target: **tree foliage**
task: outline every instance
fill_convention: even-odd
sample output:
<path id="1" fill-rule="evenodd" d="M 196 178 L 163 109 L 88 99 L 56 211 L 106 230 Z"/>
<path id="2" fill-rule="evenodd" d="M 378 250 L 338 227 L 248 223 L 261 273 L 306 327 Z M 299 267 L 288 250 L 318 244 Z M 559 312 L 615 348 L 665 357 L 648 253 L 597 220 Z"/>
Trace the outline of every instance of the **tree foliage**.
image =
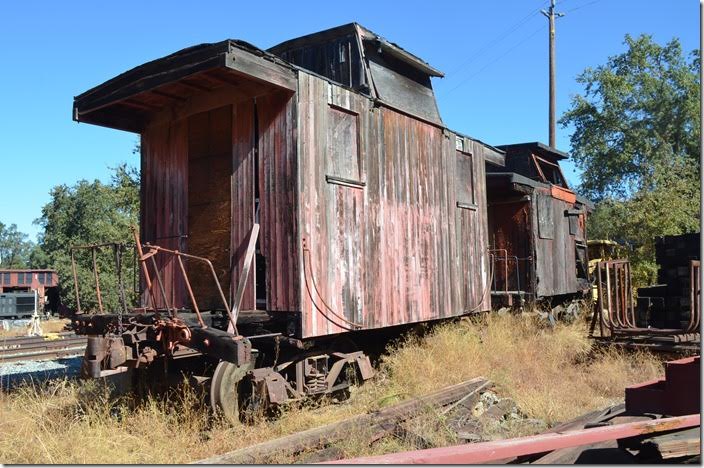
<path id="1" fill-rule="evenodd" d="M 27 268 L 29 264 L 30 255 L 34 245 L 28 238 L 27 234 L 18 231 L 16 224 L 6 225 L 0 221 L 0 268 L 11 269 Z"/>
<path id="2" fill-rule="evenodd" d="M 581 190 L 597 201 L 607 197 L 618 198 L 627 197 L 639 190 L 651 188 L 658 169 L 675 161 L 697 165 L 699 157 L 699 62 L 697 50 L 685 57 L 678 39 L 674 39 L 664 46 L 657 45 L 648 34 L 635 38 L 627 35 L 625 39 L 626 52 L 608 59 L 607 63 L 594 69 L 588 68 L 577 77 L 577 82 L 584 85 L 584 94 L 573 97 L 570 109 L 559 119 L 562 126 L 574 125 L 574 132 L 571 137 L 572 156 L 577 165 L 583 172 Z"/>
<path id="3" fill-rule="evenodd" d="M 654 256 L 654 237 L 698 231 L 700 190 L 699 175 L 699 62 L 697 50 L 685 58 L 678 40 L 674 39 L 664 46 L 657 45 L 647 34 L 637 38 L 625 37 L 626 52 L 608 59 L 607 63 L 594 69 L 588 67 L 577 79 L 584 87 L 584 94 L 573 97 L 571 107 L 560 120 L 563 126 L 574 125 L 574 132 L 571 137 L 572 157 L 583 172 L 580 190 L 598 202 L 588 224 L 589 238 L 607 238 L 617 240 L 630 246 L 635 285 L 645 285 L 655 280 L 657 269 Z"/>
<path id="4" fill-rule="evenodd" d="M 123 164 L 113 170 L 110 182 L 106 184 L 96 180 L 92 182 L 81 180 L 72 186 L 62 185 L 55 186 L 50 192 L 51 201 L 42 208 L 41 217 L 34 221 L 44 230 L 39 237 L 39 244 L 31 259 L 36 266 L 56 268 L 61 279 L 60 288 L 63 305 L 76 308 L 70 252 L 72 246 L 112 242 L 133 244 L 131 226 L 139 224 L 139 176 L 136 169 Z M 116 311 L 119 306 L 114 253 L 112 249 L 105 249 L 97 253 L 97 262 L 104 307 L 106 311 Z M 92 259 L 90 251 L 77 250 L 75 255 L 81 296 L 80 301 L 83 310 L 98 310 L 92 270 Z M 123 257 L 122 275 L 125 281 L 129 303 L 135 300 L 132 281 L 135 264 L 131 249 Z"/>

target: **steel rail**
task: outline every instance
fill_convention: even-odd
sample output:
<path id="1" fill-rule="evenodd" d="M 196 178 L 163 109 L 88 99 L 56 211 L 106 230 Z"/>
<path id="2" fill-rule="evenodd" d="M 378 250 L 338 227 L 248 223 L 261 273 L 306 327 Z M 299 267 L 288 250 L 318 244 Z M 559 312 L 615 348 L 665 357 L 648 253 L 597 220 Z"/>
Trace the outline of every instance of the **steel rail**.
<path id="1" fill-rule="evenodd" d="M 30 361 L 49 360 L 72 356 L 80 356 L 84 351 L 86 346 L 78 346 L 64 349 L 47 350 L 29 353 L 21 353 L 9 355 L 4 355 L 0 352 L 0 364 L 22 361 Z"/>

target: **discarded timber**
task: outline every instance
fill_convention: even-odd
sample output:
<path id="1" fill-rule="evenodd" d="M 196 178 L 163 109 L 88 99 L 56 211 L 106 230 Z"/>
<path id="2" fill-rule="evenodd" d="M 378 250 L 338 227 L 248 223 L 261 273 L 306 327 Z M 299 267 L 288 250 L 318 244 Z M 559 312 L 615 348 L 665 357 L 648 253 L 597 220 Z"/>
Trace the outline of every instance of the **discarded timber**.
<path id="1" fill-rule="evenodd" d="M 482 377 L 478 377 L 443 389 L 423 397 L 402 402 L 369 414 L 360 415 L 341 421 L 244 448 L 195 462 L 197 464 L 224 464 L 263 463 L 272 456 L 291 455 L 307 450 L 318 448 L 343 439 L 360 430 L 369 433 L 370 441 L 376 440 L 386 434 L 395 430 L 398 424 L 429 408 L 442 408 L 464 398 L 469 394 L 479 395 L 481 391 L 490 387 L 493 383 Z"/>
<path id="2" fill-rule="evenodd" d="M 700 427 L 696 427 L 690 429 L 669 434 L 659 435 L 643 440 L 641 450 L 644 455 L 647 454 L 659 455 L 662 460 L 666 460 L 690 456 L 695 456 L 700 454 L 700 437 L 701 439 Z"/>
<path id="3" fill-rule="evenodd" d="M 589 427 L 593 427 L 608 419 L 622 415 L 625 411 L 625 403 L 621 403 L 584 414 L 543 431 L 541 434 L 556 433 L 561 433 L 566 431 L 579 430 Z M 568 460 L 574 461 L 585 448 L 578 446 L 565 448 L 538 454 L 532 454 L 515 458 L 515 463 L 550 464 L 572 464 Z M 595 447 L 599 444 L 594 444 Z"/>
<path id="4" fill-rule="evenodd" d="M 421 463 L 444 464 L 463 464 L 484 463 L 532 453 L 539 453 L 569 447 L 587 445 L 617 439 L 699 426 L 700 422 L 700 414 L 682 416 L 637 422 L 579 430 L 487 442 L 394 453 L 384 455 L 346 459 L 328 462 L 334 464 L 416 464 Z"/>

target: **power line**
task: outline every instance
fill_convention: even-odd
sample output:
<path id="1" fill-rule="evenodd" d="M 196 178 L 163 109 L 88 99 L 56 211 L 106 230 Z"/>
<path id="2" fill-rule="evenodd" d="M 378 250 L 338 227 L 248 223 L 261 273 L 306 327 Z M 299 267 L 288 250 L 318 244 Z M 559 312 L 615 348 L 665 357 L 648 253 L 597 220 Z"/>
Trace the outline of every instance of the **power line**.
<path id="1" fill-rule="evenodd" d="M 485 66 L 478 70 L 458 84 L 453 88 L 446 92 L 442 94 L 443 97 L 448 95 L 466 83 L 492 65 L 507 55 L 521 45 L 545 29 L 547 27 L 543 24 L 542 26 L 507 50 L 502 54 L 496 57 L 492 61 L 488 62 Z"/>
<path id="2" fill-rule="evenodd" d="M 540 6 L 524 17 L 508 29 L 494 38 L 483 46 L 456 68 L 447 73 L 448 78 L 453 77 L 458 72 L 474 61 L 480 56 L 497 44 L 501 42 L 529 21 L 534 16 L 540 13 L 540 8 L 550 2 L 546 0 Z"/>
<path id="3" fill-rule="evenodd" d="M 566 11 L 566 13 L 569 13 L 594 4 L 599 2 L 602 0 L 596 0 L 589 2 L 576 7 L 572 9 Z"/>

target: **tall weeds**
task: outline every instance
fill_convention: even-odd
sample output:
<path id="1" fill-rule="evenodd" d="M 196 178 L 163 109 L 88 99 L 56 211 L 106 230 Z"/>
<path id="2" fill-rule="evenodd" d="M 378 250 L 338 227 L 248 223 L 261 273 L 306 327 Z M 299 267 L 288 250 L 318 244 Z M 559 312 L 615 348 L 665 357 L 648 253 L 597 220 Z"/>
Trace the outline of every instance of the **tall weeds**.
<path id="1" fill-rule="evenodd" d="M 596 352 L 592 350 L 582 323 L 549 327 L 529 317 L 489 315 L 481 319 L 460 321 L 439 326 L 422 338 L 409 336 L 393 346 L 382 360 L 379 373 L 373 380 L 353 390 L 349 400 L 341 404 L 311 402 L 290 406 L 276 420 L 259 420 L 248 426 L 233 426 L 209 416 L 197 391 L 185 385 L 169 399 L 149 398 L 143 401 L 110 398 L 108 391 L 94 382 L 56 381 L 41 385 L 29 385 L 8 393 L 0 393 L 0 463 L 185 463 L 366 412 L 412 396 L 428 393 L 441 387 L 479 376 L 485 376 L 495 383 L 500 394 L 513 398 L 524 414 L 554 424 L 621 400 L 626 385 L 652 378 L 661 373 L 661 363 L 652 355 L 611 351 Z M 413 448 L 413 441 L 390 436 L 370 447 L 363 434 L 351 434 L 338 448 L 347 456 L 371 454 Z M 437 413 L 420 414 L 412 425 L 414 432 L 435 445 L 454 443 L 454 437 Z M 296 461 L 283 457 L 278 462 Z"/>

